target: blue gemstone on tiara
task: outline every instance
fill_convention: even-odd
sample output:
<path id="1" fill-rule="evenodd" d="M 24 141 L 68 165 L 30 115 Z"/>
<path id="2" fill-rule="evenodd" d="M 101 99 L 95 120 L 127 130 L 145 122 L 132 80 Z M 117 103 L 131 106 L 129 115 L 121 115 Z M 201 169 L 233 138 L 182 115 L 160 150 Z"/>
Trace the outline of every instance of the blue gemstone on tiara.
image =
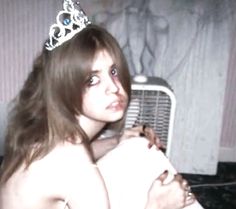
<path id="1" fill-rule="evenodd" d="M 63 24 L 67 26 L 68 25 L 71 23 L 71 20 L 67 18 L 63 20 Z"/>

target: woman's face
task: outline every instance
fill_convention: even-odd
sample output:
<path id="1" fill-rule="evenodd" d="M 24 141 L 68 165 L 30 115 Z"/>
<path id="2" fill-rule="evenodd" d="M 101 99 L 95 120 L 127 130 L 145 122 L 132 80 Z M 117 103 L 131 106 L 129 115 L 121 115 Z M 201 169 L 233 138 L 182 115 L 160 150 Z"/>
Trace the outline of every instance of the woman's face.
<path id="1" fill-rule="evenodd" d="M 97 54 L 94 60 L 94 62 L 92 66 L 92 70 L 87 78 L 86 83 L 85 92 L 83 96 L 83 115 L 89 119 L 94 121 L 107 123 L 111 122 L 115 122 L 123 117 L 127 107 L 128 101 L 128 97 L 119 80 L 118 75 L 120 73 L 112 59 L 110 55 L 106 51 L 102 51 Z"/>

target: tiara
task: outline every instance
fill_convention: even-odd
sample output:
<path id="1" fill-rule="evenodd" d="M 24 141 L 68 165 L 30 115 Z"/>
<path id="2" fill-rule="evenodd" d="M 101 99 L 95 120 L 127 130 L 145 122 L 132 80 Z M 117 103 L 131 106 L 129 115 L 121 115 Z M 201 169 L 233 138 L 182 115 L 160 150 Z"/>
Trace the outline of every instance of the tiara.
<path id="1" fill-rule="evenodd" d="M 45 48 L 50 51 L 59 46 L 70 39 L 76 34 L 82 30 L 89 24 L 91 24 L 91 23 L 88 19 L 88 18 L 80 6 L 79 2 L 74 3 L 72 0 L 64 0 L 63 5 L 63 10 L 59 12 L 56 18 L 56 23 L 52 25 L 51 26 L 49 32 L 49 38 L 45 44 Z"/>

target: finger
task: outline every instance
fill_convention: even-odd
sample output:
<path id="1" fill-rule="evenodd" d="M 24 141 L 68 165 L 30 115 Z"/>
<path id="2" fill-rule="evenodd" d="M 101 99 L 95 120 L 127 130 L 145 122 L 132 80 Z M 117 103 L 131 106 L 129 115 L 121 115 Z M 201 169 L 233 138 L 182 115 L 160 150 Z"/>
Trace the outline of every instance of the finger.
<path id="1" fill-rule="evenodd" d="M 141 133 L 137 130 L 132 128 L 130 129 L 128 129 L 124 130 L 123 136 L 128 137 L 133 137 L 141 135 L 139 134 Z"/>
<path id="2" fill-rule="evenodd" d="M 185 206 L 191 205 L 191 204 L 195 202 L 196 198 L 194 194 L 191 192 L 189 192 L 186 197 L 185 200 Z"/>
<path id="3" fill-rule="evenodd" d="M 143 133 L 144 132 L 143 129 L 143 125 L 136 125 L 138 126 L 134 126 L 130 129 L 138 131 Z"/>
<path id="4" fill-rule="evenodd" d="M 149 141 L 148 148 L 151 148 L 154 144 L 157 145 L 156 142 L 156 135 L 153 129 L 149 127 L 145 124 L 144 125 L 140 125 L 133 128 L 131 129 L 137 131 L 141 132 L 140 133 L 139 136 L 144 137 L 146 137 L 148 140 Z"/>
<path id="5" fill-rule="evenodd" d="M 147 127 L 147 125 L 145 124 L 143 124 L 142 129 L 143 132 L 145 132 L 145 130 Z"/>
<path id="6" fill-rule="evenodd" d="M 174 180 L 180 182 L 178 183 L 182 184 L 183 179 L 182 175 L 178 174 L 175 174 L 174 179 Z"/>
<path id="7" fill-rule="evenodd" d="M 182 187 L 184 190 L 189 192 L 191 189 L 189 185 L 187 180 L 183 179 L 182 182 Z"/>
<path id="8" fill-rule="evenodd" d="M 161 142 L 160 138 L 156 135 L 155 141 L 157 148 L 163 152 L 167 151 L 166 150 L 166 146 Z"/>
<path id="9" fill-rule="evenodd" d="M 132 129 L 135 130 L 139 131 L 140 133 L 144 133 L 150 131 L 150 129 L 153 129 L 151 128 L 146 124 L 141 125 L 133 126 Z"/>
<path id="10" fill-rule="evenodd" d="M 149 141 L 148 148 L 150 148 L 154 145 L 156 145 L 158 148 L 157 141 L 157 137 L 153 129 L 144 125 L 143 128 L 144 126 L 143 130 L 146 137 Z"/>
<path id="11" fill-rule="evenodd" d="M 155 132 L 151 127 L 146 124 L 142 124 L 144 125 L 140 125 L 132 127 L 130 130 L 135 131 L 139 131 L 139 136 L 144 137 L 146 137 L 147 138 L 149 142 L 148 144 L 148 148 L 151 148 L 154 144 L 158 148 L 162 147 L 161 142 L 160 144 L 160 140 L 157 136 Z"/>
<path id="12" fill-rule="evenodd" d="M 163 183 L 167 178 L 169 173 L 166 169 L 157 179 L 158 180 L 163 184 Z"/>
<path id="13" fill-rule="evenodd" d="M 144 138 L 145 135 L 143 131 L 142 130 L 142 126 L 135 126 L 137 127 L 133 127 L 125 130 L 124 133 L 126 136 L 143 136 Z"/>
<path id="14" fill-rule="evenodd" d="M 162 143 L 159 137 L 156 135 L 155 137 L 155 141 L 157 145 L 158 148 L 161 148 L 162 147 Z"/>
<path id="15" fill-rule="evenodd" d="M 156 138 L 154 134 L 154 136 L 149 134 L 150 133 L 146 133 L 145 135 L 149 140 L 148 146 L 149 150 L 153 145 L 156 145 L 157 146 L 156 142 Z"/>

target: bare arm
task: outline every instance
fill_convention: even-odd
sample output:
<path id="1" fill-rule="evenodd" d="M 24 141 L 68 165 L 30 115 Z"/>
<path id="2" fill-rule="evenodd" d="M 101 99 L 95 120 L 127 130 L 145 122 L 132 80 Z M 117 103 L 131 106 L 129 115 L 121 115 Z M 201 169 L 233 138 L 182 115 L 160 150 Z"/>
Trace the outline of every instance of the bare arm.
<path id="1" fill-rule="evenodd" d="M 155 145 L 159 148 L 163 148 L 159 139 L 156 135 L 153 129 L 149 127 L 147 127 L 143 125 L 140 125 L 135 127 L 125 129 L 123 133 L 115 135 L 111 137 L 109 137 L 102 139 L 95 139 L 91 144 L 91 149 L 92 149 L 95 160 L 97 160 L 103 156 L 108 152 L 116 147 L 119 143 L 121 141 L 129 139 L 133 137 L 142 136 L 146 137 L 149 142 L 149 148 L 150 148 L 154 145 Z"/>
<path id="2" fill-rule="evenodd" d="M 119 141 L 117 137 L 108 137 L 110 138 L 102 139 L 98 139 L 92 142 L 91 145 L 91 149 L 92 149 L 95 160 L 97 160 L 103 156 L 109 151 L 113 149 L 118 145 Z"/>
<path id="3" fill-rule="evenodd" d="M 110 209 L 110 205 L 108 196 L 105 184 L 103 178 L 100 173 L 96 165 L 91 159 L 90 154 L 86 148 L 82 143 L 78 145 L 69 145 L 65 154 L 64 155 L 63 171 L 60 175 L 63 182 L 59 182 L 63 185 L 64 198 L 67 202 L 69 208 L 74 209 L 80 208 L 83 209 L 99 208 L 100 209 Z"/>

